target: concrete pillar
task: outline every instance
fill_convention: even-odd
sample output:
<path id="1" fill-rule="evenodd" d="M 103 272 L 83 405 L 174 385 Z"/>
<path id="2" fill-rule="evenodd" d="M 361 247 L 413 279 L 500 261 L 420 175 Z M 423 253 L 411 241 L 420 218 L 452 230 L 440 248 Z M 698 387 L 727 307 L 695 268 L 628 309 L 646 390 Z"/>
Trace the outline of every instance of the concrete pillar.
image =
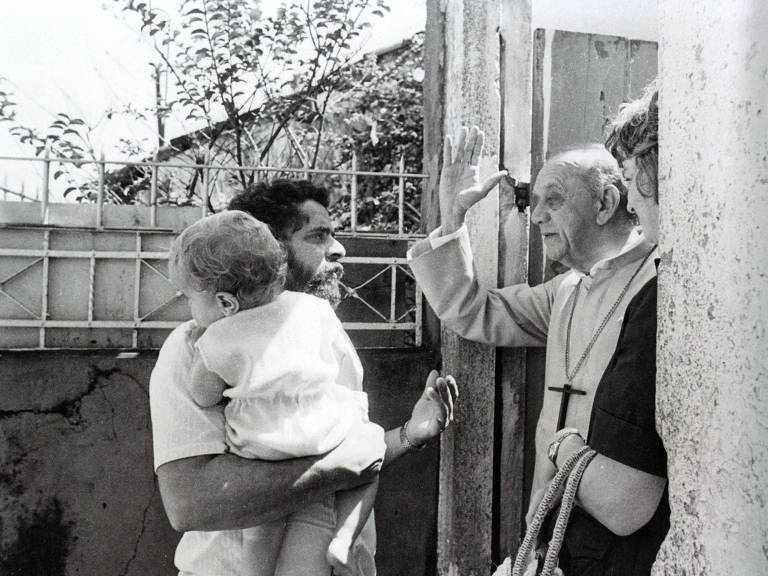
<path id="1" fill-rule="evenodd" d="M 768 244 L 766 233 L 768 225 L 768 4 L 762 0 L 700 0 L 694 3 L 659 0 L 661 101 L 660 136 L 661 249 L 658 356 L 657 423 L 669 454 L 669 482 L 672 527 L 654 566 L 654 575 L 768 575 Z"/>
<path id="2" fill-rule="evenodd" d="M 488 575 L 491 569 L 495 386 L 495 352 L 493 348 L 470 343 L 443 329 L 441 336 L 443 372 L 454 374 L 462 391 L 455 423 L 441 438 L 440 492 L 438 510 L 438 574 L 443 575 Z M 445 135 L 454 133 L 458 126 L 478 125 L 485 133 L 485 153 L 481 163 L 481 174 L 486 175 L 497 170 L 499 162 L 500 116 L 499 72 L 499 48 L 500 0 L 428 0 L 427 8 L 428 35 L 424 53 L 442 48 L 443 58 L 434 52 L 425 59 L 426 77 L 443 82 L 433 91 L 425 90 L 425 94 L 442 100 L 443 107 L 430 104 L 427 121 L 438 122 L 441 145 Z M 486 286 L 496 286 L 498 275 L 498 196 L 495 192 L 468 213 L 468 223 L 480 281 Z M 427 169 L 436 168 L 437 134 L 431 139 L 432 151 L 425 151 Z"/>

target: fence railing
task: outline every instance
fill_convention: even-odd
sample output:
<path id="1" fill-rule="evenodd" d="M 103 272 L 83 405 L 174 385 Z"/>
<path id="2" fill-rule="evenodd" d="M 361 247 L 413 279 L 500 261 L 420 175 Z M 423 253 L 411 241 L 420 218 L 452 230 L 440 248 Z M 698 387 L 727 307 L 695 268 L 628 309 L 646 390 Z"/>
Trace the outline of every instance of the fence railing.
<path id="1" fill-rule="evenodd" d="M 49 202 L 49 187 L 43 186 L 39 206 L 28 202 L 0 202 L 0 349 L 116 348 L 121 349 L 157 349 L 169 331 L 188 317 L 188 312 L 167 279 L 167 249 L 173 236 L 190 223 L 208 213 L 204 191 L 200 207 L 159 206 L 156 192 L 151 194 L 149 206 L 117 206 L 104 202 L 104 169 L 109 162 L 102 160 L 99 164 L 97 203 L 67 204 Z M 398 232 L 360 232 L 353 216 L 350 231 L 338 233 L 349 254 L 343 260 L 346 297 L 338 313 L 357 346 L 420 346 L 422 342 L 422 295 L 408 269 L 404 251 L 420 234 L 407 234 L 403 228 L 404 179 L 426 177 L 422 174 L 405 173 L 402 158 L 397 172 L 380 173 L 356 170 L 355 159 L 351 170 L 295 169 L 264 166 L 237 169 L 295 173 L 301 175 L 332 174 L 350 178 L 350 206 L 355 208 L 358 177 L 395 178 L 399 186 Z M 238 168 L 229 166 L 147 162 L 113 162 L 117 164 L 150 166 L 155 188 L 158 171 L 166 166 L 206 170 Z M 45 180 L 50 179 L 50 163 L 69 159 L 46 158 L 22 158 L 21 161 L 46 161 Z"/>
<path id="2" fill-rule="evenodd" d="M 209 162 L 192 164 L 180 162 L 108 160 L 103 156 L 99 159 L 54 157 L 47 153 L 42 157 L 0 156 L 0 161 L 8 161 L 41 163 L 43 167 L 41 181 L 41 189 L 39 197 L 41 224 L 49 224 L 48 208 L 51 194 L 51 168 L 54 164 L 93 165 L 97 167 L 96 200 L 97 209 L 94 227 L 98 229 L 103 228 L 103 211 L 106 195 L 106 166 L 115 166 L 145 168 L 150 169 L 150 182 L 149 197 L 146 203 L 150 209 L 150 226 L 157 226 L 157 212 L 159 193 L 159 175 L 161 169 L 199 170 L 203 174 L 199 199 L 202 217 L 208 215 L 212 188 L 210 174 L 220 171 L 248 172 L 258 174 L 283 173 L 300 175 L 308 179 L 311 175 L 328 175 L 348 177 L 350 185 L 350 233 L 358 234 L 359 178 L 366 177 L 396 179 L 398 195 L 397 208 L 397 236 L 405 236 L 404 222 L 405 218 L 405 183 L 407 179 L 420 180 L 428 179 L 428 175 L 420 173 L 406 172 L 404 155 L 399 157 L 397 172 L 379 172 L 359 170 L 357 155 L 353 153 L 350 170 L 326 169 L 303 167 L 298 168 L 257 165 L 246 166 L 215 164 Z M 32 199 L 28 194 L 9 190 L 3 189 L 4 194 L 11 194 L 23 201 Z"/>

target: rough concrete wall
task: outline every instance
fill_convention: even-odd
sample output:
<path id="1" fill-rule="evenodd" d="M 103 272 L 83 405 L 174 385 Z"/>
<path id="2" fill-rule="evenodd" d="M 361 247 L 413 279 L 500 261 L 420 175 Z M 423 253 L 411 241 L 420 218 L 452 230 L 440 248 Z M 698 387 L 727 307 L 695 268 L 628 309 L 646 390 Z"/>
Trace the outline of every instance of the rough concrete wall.
<path id="1" fill-rule="evenodd" d="M 676 575 L 768 574 L 768 352 L 766 345 L 768 318 L 768 250 L 765 245 L 768 213 L 768 4 L 760 0 L 682 2 L 660 0 L 661 150 L 660 158 L 661 250 L 658 357 L 657 423 L 669 454 L 669 480 L 672 526 L 652 573 Z"/>
<path id="2" fill-rule="evenodd" d="M 461 397 L 454 426 L 443 435 L 440 477 L 440 503 L 438 515 L 438 574 L 459 574 L 466 576 L 489 573 L 491 567 L 495 385 L 495 350 L 462 339 L 444 329 L 441 335 L 443 363 L 443 371 L 454 375 L 461 389 Z M 485 151 L 480 168 L 483 175 L 496 171 L 499 165 L 500 111 L 499 78 L 499 46 L 500 0 L 447 0 L 438 7 L 429 3 L 427 19 L 438 18 L 443 22 L 445 52 L 443 97 L 444 101 L 443 135 L 454 134 L 459 126 L 478 125 L 485 133 Z M 468 212 L 467 219 L 479 280 L 484 286 L 496 287 L 498 278 L 498 194 L 494 192 Z"/>
<path id="3" fill-rule="evenodd" d="M 115 352 L 95 351 L 86 353 L 68 352 L 3 353 L 0 357 L 0 573 L 4 576 L 73 576 L 77 575 L 152 576 L 174 576 L 173 555 L 179 535 L 171 529 L 163 510 L 152 467 L 152 451 L 147 386 L 156 353 L 143 353 L 135 359 L 115 359 Z M 381 576 L 421 576 L 432 573 L 435 565 L 438 447 L 435 442 L 425 450 L 404 457 L 383 472 L 376 509 L 379 544 L 377 563 Z M 372 420 L 390 429 L 402 423 L 421 392 L 433 358 L 424 352 L 396 350 L 365 350 L 360 353 L 366 373 Z"/>
<path id="4" fill-rule="evenodd" d="M 52 576 L 83 574 L 148 575 L 172 574 L 172 557 L 177 537 L 165 519 L 152 470 L 152 454 L 147 394 L 148 376 L 154 361 L 153 354 L 130 360 L 116 360 L 113 354 L 57 353 L 4 353 L 0 359 L 2 377 L 0 399 L 0 513 L 0 573 L 9 575 L 44 574 Z"/>

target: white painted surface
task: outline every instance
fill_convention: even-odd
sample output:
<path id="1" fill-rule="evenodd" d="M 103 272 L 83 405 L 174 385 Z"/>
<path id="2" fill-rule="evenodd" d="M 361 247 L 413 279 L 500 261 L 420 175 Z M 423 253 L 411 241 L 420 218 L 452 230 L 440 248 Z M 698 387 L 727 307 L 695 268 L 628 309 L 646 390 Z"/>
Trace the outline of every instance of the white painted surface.
<path id="1" fill-rule="evenodd" d="M 766 349 L 768 318 L 768 250 L 765 245 L 768 214 L 768 4 L 762 1 L 734 0 L 725 5 L 717 0 L 700 0 L 693 5 L 672 0 L 660 0 L 660 67 L 662 90 L 660 103 L 661 247 L 664 256 L 660 270 L 657 423 L 668 451 L 672 528 L 660 552 L 653 574 L 678 575 L 768 574 L 768 492 L 768 355 Z"/>

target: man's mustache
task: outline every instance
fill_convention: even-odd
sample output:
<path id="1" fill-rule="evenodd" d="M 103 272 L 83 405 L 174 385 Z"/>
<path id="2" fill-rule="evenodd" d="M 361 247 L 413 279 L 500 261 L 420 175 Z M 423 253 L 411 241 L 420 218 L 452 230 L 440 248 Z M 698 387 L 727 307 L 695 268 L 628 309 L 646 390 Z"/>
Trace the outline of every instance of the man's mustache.
<path id="1" fill-rule="evenodd" d="M 340 280 L 343 276 L 344 272 L 344 268 L 342 264 L 337 262 L 329 262 L 324 265 L 322 269 L 318 271 L 318 278 L 329 279 L 333 276 L 336 280 Z"/>
<path id="2" fill-rule="evenodd" d="M 310 280 L 307 285 L 307 288 L 310 292 L 317 289 L 322 286 L 333 285 L 339 283 L 344 273 L 343 265 L 337 262 L 326 262 L 315 274 Z"/>

